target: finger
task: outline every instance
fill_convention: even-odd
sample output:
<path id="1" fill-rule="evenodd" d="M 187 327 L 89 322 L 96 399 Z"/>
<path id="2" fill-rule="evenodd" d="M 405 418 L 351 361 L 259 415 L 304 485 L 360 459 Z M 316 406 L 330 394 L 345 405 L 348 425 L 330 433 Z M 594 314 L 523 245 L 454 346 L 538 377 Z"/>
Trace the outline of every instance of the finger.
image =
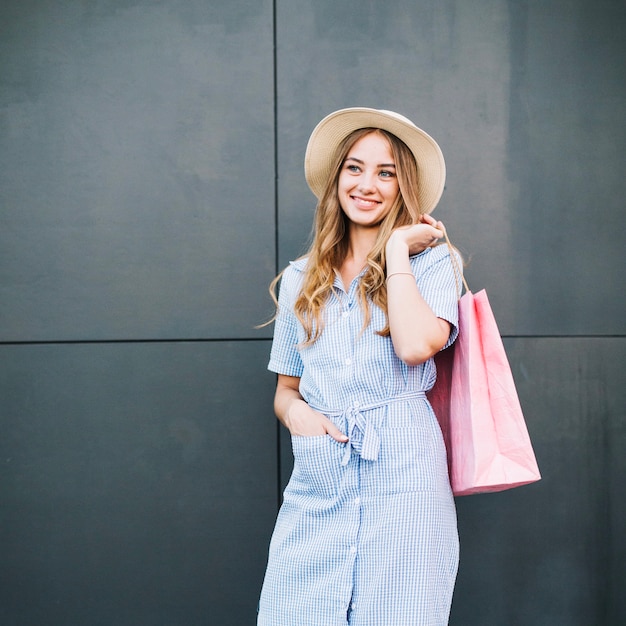
<path id="1" fill-rule="evenodd" d="M 437 222 L 433 225 L 432 226 L 435 230 L 434 235 L 438 239 L 440 239 L 444 237 L 446 232 L 443 223 L 439 221 L 440 222 Z"/>
<path id="2" fill-rule="evenodd" d="M 345 443 L 348 441 L 348 437 L 335 426 L 332 421 L 328 420 L 326 426 L 327 434 L 340 443 Z"/>
<path id="3" fill-rule="evenodd" d="M 444 231 L 435 226 L 432 227 L 433 230 L 431 231 L 433 239 L 437 240 L 441 239 L 444 235 Z"/>
<path id="4" fill-rule="evenodd" d="M 434 247 L 439 244 L 441 240 L 444 236 L 444 233 L 436 227 L 432 227 L 429 244 L 428 242 L 427 247 Z"/>

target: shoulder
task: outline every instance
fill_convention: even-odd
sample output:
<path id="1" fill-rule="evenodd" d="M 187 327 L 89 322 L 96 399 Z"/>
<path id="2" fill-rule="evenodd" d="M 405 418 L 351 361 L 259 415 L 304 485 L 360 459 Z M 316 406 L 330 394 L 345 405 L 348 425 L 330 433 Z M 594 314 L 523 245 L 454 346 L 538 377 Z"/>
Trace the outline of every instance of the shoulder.
<path id="1" fill-rule="evenodd" d="M 302 283 L 307 264 L 307 257 L 301 257 L 301 258 L 291 261 L 283 271 L 280 282 L 280 290 L 281 292 L 285 291 L 294 292 L 298 290 Z"/>
<path id="2" fill-rule="evenodd" d="M 414 274 L 418 280 L 427 276 L 448 276 L 452 275 L 457 276 L 457 280 L 463 273 L 463 261 L 461 256 L 456 249 L 445 244 L 441 244 L 427 249 L 421 253 L 410 257 L 411 267 Z"/>
<path id="3" fill-rule="evenodd" d="M 450 248 L 445 244 L 441 244 L 436 246 L 428 248 L 420 253 L 410 257 L 410 261 L 413 268 L 425 269 L 442 261 L 450 258 Z"/>
<path id="4" fill-rule="evenodd" d="M 287 267 L 283 271 L 283 281 L 301 281 L 303 277 L 307 267 L 308 257 L 301 257 L 301 258 L 291 261 Z"/>
<path id="5" fill-rule="evenodd" d="M 290 261 L 289 266 L 286 268 L 289 270 L 296 273 L 303 273 L 306 269 L 308 261 L 308 257 L 304 256 L 299 258 L 295 260 Z"/>

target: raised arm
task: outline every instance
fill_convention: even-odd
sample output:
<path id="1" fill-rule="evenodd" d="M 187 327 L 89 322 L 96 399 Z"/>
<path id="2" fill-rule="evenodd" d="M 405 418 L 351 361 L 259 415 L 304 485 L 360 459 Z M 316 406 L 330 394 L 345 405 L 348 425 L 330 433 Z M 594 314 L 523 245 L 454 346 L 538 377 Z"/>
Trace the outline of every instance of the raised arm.
<path id="1" fill-rule="evenodd" d="M 409 260 L 409 254 L 423 250 L 444 234 L 443 225 L 431 219 L 427 222 L 400 228 L 394 231 L 387 242 L 386 251 L 388 314 L 391 337 L 396 355 L 408 365 L 416 365 L 426 361 L 440 350 L 446 343 L 450 334 L 450 323 L 435 315 L 421 295 L 412 272 Z"/>

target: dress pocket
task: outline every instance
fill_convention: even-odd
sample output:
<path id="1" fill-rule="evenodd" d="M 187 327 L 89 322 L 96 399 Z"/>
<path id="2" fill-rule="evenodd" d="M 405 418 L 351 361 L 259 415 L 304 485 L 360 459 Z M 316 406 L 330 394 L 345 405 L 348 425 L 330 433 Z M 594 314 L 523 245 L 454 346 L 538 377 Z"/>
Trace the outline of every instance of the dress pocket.
<path id="1" fill-rule="evenodd" d="M 318 436 L 292 436 L 292 449 L 294 457 L 294 467 L 285 494 L 313 497 L 332 497 L 337 494 L 342 475 L 345 469 L 341 464 L 345 444 L 340 444 L 327 434 Z"/>
<path id="2" fill-rule="evenodd" d="M 381 440 L 381 450 L 378 462 L 371 465 L 363 478 L 363 486 L 377 496 L 420 491 L 437 491 L 448 489 L 447 467 L 442 437 L 432 428 L 414 425 L 401 428 L 382 429 L 379 433 Z"/>

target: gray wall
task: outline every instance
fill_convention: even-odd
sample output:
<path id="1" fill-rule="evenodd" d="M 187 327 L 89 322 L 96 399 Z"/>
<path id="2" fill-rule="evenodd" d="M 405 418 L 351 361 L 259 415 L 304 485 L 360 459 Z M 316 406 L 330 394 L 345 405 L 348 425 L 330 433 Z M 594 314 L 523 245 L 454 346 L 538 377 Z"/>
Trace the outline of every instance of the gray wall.
<path id="1" fill-rule="evenodd" d="M 272 330 L 253 328 L 272 312 L 265 288 L 276 271 L 305 248 L 315 201 L 303 179 L 302 162 L 307 136 L 320 117 L 342 106 L 362 105 L 399 110 L 437 137 L 446 156 L 449 181 L 437 214 L 468 259 L 467 277 L 474 290 L 486 287 L 500 325 L 543 476 L 542 482 L 510 492 L 457 499 L 463 555 L 450 623 L 463 626 L 614 625 L 626 621 L 624 547 L 626 360 L 623 271 L 626 128 L 626 4 L 607 0 L 399 0 L 388 4 L 321 0 L 229 0 L 24 0 L 0 5 L 0 624 L 172 626 L 253 624 L 269 536 L 291 462 L 287 439 L 272 417 L 273 376 L 265 370 Z"/>

